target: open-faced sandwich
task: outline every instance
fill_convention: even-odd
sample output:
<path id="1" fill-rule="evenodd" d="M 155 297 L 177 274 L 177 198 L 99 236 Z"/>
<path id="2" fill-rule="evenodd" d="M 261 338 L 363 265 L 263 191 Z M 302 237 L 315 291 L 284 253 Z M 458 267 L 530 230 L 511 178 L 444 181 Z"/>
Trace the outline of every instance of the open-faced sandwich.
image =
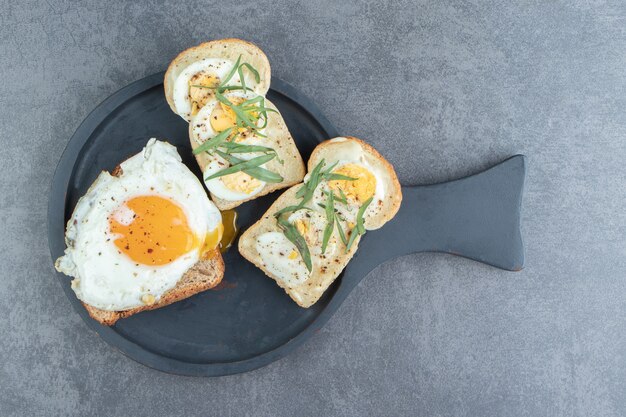
<path id="1" fill-rule="evenodd" d="M 367 230 L 378 229 L 395 216 L 402 201 L 401 188 L 393 167 L 372 147 L 359 139 L 351 137 L 340 137 L 323 142 L 315 148 L 308 162 L 308 173 L 303 183 L 293 186 L 282 194 L 261 218 L 242 235 L 239 241 L 239 252 L 276 281 L 299 306 L 306 307 L 313 305 L 341 272 L 355 253 L 361 238 Z"/>
<path id="2" fill-rule="evenodd" d="M 271 192 L 300 182 L 305 175 L 304 163 L 279 111 L 265 96 L 269 88 L 271 75 L 270 65 L 264 53 L 256 46 L 248 42 L 236 39 L 225 39 L 205 43 L 182 52 L 171 63 L 165 75 L 164 86 L 167 100 L 172 110 L 189 122 L 189 134 L 193 151 L 203 173 L 204 180 L 212 199 L 220 210 L 226 210 Z"/>
<path id="3" fill-rule="evenodd" d="M 143 150 L 120 164 L 112 173 L 102 172 L 77 204 L 67 225 L 65 254 L 55 262 L 56 269 L 72 277 L 71 287 L 93 318 L 103 324 L 113 325 L 117 320 L 145 310 L 159 308 L 215 286 L 221 281 L 224 271 L 224 264 L 218 248 L 223 229 L 220 213 L 209 199 L 199 180 L 181 161 L 175 147 L 165 142 L 150 139 Z"/>

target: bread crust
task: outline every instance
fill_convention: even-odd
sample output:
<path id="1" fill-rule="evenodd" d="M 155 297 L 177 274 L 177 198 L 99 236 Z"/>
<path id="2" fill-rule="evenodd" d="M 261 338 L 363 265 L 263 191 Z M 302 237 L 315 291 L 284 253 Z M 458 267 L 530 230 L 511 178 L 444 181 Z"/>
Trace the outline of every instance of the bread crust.
<path id="1" fill-rule="evenodd" d="M 165 292 L 161 297 L 158 302 L 125 310 L 115 311 L 103 310 L 83 302 L 82 303 L 92 318 L 100 323 L 104 325 L 110 326 L 116 323 L 120 318 L 126 318 L 143 311 L 157 309 L 192 296 L 217 286 L 221 281 L 223 277 L 225 269 L 224 261 L 218 249 L 215 249 L 207 254 L 188 270 L 184 274 L 174 287 Z M 118 177 L 124 173 L 120 164 L 111 171 L 112 176 Z"/>
<path id="2" fill-rule="evenodd" d="M 265 95 L 269 89 L 271 78 L 271 69 L 268 58 L 262 50 L 256 45 L 251 42 L 235 38 L 229 38 L 225 39 L 209 41 L 187 49 L 178 54 L 171 62 L 164 76 L 164 89 L 166 99 L 172 111 L 178 114 L 173 98 L 174 83 L 182 71 L 190 64 L 201 59 L 208 58 L 221 58 L 236 61 L 240 54 L 242 57 L 242 62 L 247 62 L 253 66 L 259 72 L 260 78 L 260 82 L 255 88 L 255 92 L 261 95 Z"/>

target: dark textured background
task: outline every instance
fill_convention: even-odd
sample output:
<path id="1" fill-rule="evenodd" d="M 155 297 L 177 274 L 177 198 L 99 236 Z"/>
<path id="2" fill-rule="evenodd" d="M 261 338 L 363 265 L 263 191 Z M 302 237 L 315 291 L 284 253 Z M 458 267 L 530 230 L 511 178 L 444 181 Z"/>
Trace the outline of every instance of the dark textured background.
<path id="1" fill-rule="evenodd" d="M 477 2 L 402 1 L 337 4 L 333 1 L 183 2 L 49 2 L 2 2 L 0 9 L 0 114 L 2 162 L 0 166 L 0 415 L 246 415 L 308 415 L 615 416 L 626 415 L 626 5 L 623 1 Z M 341 132 L 367 139 L 394 163 L 403 184 L 439 182 L 474 172 L 516 153 L 526 153 L 529 163 L 522 228 L 527 248 L 525 271 L 511 274 L 464 259 L 435 254 L 411 255 L 379 267 L 358 287 L 324 329 L 297 352 L 272 365 L 244 375 L 210 379 L 170 376 L 136 364 L 98 339 L 73 312 L 54 275 L 46 241 L 46 208 L 50 179 L 61 152 L 78 124 L 101 100 L 132 81 L 164 69 L 178 51 L 208 39 L 238 36 L 258 43 L 269 56 L 275 74 L 312 97 Z"/>

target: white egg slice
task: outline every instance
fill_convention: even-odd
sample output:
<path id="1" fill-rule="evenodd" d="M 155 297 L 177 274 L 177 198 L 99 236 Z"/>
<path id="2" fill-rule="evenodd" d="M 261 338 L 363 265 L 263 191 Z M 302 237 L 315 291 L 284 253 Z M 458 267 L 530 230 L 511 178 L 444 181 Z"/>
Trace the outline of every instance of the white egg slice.
<path id="1" fill-rule="evenodd" d="M 259 254 L 264 267 L 287 287 L 295 286 L 306 281 L 310 275 L 310 273 L 293 243 L 287 239 L 283 233 L 279 232 L 269 232 L 261 235 L 257 238 L 256 245 L 256 249 Z"/>
<path id="2" fill-rule="evenodd" d="M 214 130 L 211 121 L 216 106 L 220 106 L 220 102 L 216 99 L 212 98 L 200 109 L 196 115 L 192 117 L 191 124 L 191 136 L 194 141 L 200 144 L 216 136 L 219 132 Z M 232 101 L 239 99 L 248 100 L 259 96 L 250 92 L 245 93 L 241 91 L 235 91 L 224 94 L 224 97 Z M 247 131 L 244 139 L 238 137 L 238 142 L 250 144 L 260 144 L 261 138 Z M 259 129 L 258 132 L 265 135 L 265 129 Z M 263 121 L 259 119 L 258 126 L 262 125 Z"/>
<path id="3" fill-rule="evenodd" d="M 64 255 L 55 264 L 57 270 L 73 277 L 72 287 L 80 301 L 104 310 L 119 311 L 144 305 L 146 298 L 157 301 L 168 290 L 174 287 L 186 271 L 197 262 L 204 251 L 216 247 L 221 231 L 221 214 L 208 198 L 199 179 L 182 163 L 176 148 L 167 143 L 150 139 L 143 151 L 121 163 L 122 175 L 115 177 L 106 172 L 101 173 L 89 190 L 78 202 L 67 227 L 66 236 L 67 248 Z M 175 241 L 169 237 L 169 232 L 181 239 Z"/>
<path id="4" fill-rule="evenodd" d="M 247 174 L 240 172 L 206 180 L 210 176 L 230 166 L 221 158 L 217 155 L 207 166 L 203 174 L 207 188 L 213 195 L 221 199 L 232 201 L 247 199 L 259 193 L 267 183 L 252 177 Z M 258 155 L 252 154 L 242 154 L 236 156 L 242 159 L 248 160 Z M 260 167 L 266 167 L 265 164 Z"/>
<path id="5" fill-rule="evenodd" d="M 205 75 L 214 77 L 218 80 L 222 80 L 227 76 L 234 66 L 235 62 L 229 60 L 216 58 L 207 58 L 194 62 L 185 68 L 175 80 L 173 91 L 173 100 L 178 114 L 189 122 L 192 116 L 192 102 L 190 96 L 190 82 L 194 76 L 201 73 Z M 240 85 L 241 81 L 237 72 L 232 77 L 226 84 L 227 86 Z M 248 74 L 244 74 L 246 85 L 253 85 L 253 81 Z"/>

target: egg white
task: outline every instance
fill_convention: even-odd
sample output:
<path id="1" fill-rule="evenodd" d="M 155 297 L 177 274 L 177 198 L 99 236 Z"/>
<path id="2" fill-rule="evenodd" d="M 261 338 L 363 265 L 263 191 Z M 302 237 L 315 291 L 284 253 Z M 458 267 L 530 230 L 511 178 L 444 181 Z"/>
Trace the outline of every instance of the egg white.
<path id="1" fill-rule="evenodd" d="M 284 234 L 280 232 L 269 232 L 261 235 L 257 238 L 256 245 L 256 249 L 261 256 L 261 260 L 268 271 L 283 282 L 286 286 L 294 286 L 306 281 L 310 274 L 304 262 L 299 254 L 294 259 L 290 259 L 289 254 L 293 251 L 297 251 L 296 246 L 286 238 Z"/>
<path id="2" fill-rule="evenodd" d="M 126 201 L 135 196 L 155 195 L 172 200 L 182 208 L 186 216 L 190 229 L 199 236 L 203 236 L 215 230 L 221 223 L 221 214 L 207 196 L 200 182 L 182 162 L 176 148 L 168 143 L 150 139 L 143 151 L 120 164 L 124 174 L 116 178 L 103 171 L 86 193 L 79 201 L 67 226 L 66 237 L 67 248 L 64 255 L 55 264 L 58 271 L 73 277 L 72 287 L 79 299 L 88 304 L 104 310 L 117 311 L 129 309 L 143 305 L 141 298 L 150 293 L 158 301 L 165 292 L 175 286 L 184 273 L 199 260 L 199 249 L 195 249 L 183 255 L 166 265 L 152 266 L 138 264 L 117 249 L 114 242 L 116 236 L 110 232 L 108 217 Z"/>

